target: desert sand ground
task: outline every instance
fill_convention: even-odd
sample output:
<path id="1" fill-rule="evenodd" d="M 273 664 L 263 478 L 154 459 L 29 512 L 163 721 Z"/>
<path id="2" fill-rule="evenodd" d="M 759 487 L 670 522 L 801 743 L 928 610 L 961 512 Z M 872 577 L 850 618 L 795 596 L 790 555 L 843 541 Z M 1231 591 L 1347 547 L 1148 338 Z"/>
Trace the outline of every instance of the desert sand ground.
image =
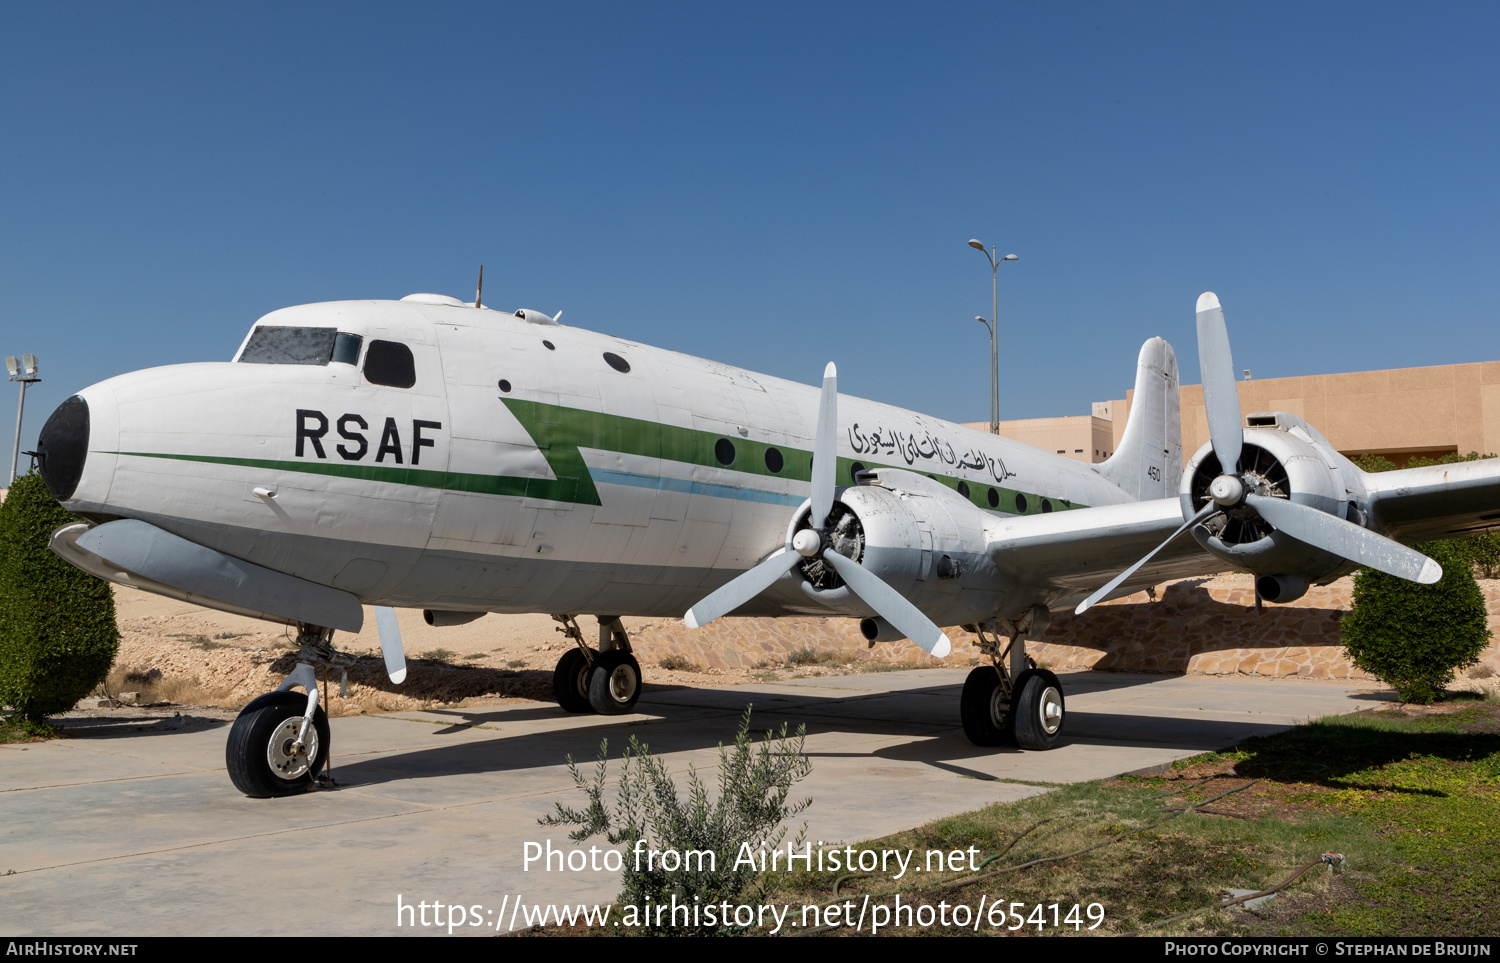
<path id="1" fill-rule="evenodd" d="M 357 635 L 337 634 L 334 645 L 341 651 L 362 657 L 349 674 L 347 699 L 339 697 L 339 677 L 333 677 L 328 708 L 333 715 L 527 700 L 552 701 L 552 669 L 571 644 L 549 615 L 488 615 L 466 625 L 438 628 L 426 625 L 419 610 L 397 610 L 410 672 L 403 686 L 393 686 L 386 677 L 373 615 L 367 610 L 364 630 Z M 263 692 L 274 689 L 296 663 L 291 629 L 118 586 L 114 587 L 121 644 L 106 693 L 139 692 L 142 703 L 158 701 L 237 708 Z M 767 652 L 734 665 L 715 658 L 696 659 L 670 653 L 667 637 L 682 634 L 678 619 L 625 619 L 647 686 L 698 687 L 883 669 L 931 666 L 931 660 L 908 644 L 869 651 L 847 644 L 855 620 L 804 620 L 809 623 L 839 623 L 841 647 L 829 645 L 823 625 L 810 625 L 808 648 L 790 653 Z M 578 621 L 586 639 L 596 645 L 598 622 L 585 616 Z M 961 652 L 954 665 L 969 659 Z"/>

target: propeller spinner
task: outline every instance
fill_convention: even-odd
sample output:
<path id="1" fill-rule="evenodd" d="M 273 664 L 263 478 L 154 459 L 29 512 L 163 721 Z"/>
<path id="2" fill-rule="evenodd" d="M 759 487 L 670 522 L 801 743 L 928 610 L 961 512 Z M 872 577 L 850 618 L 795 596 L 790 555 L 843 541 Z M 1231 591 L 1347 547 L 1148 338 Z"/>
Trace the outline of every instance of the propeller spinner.
<path id="1" fill-rule="evenodd" d="M 1425 555 L 1353 523 L 1292 500 L 1240 464 L 1245 442 L 1227 327 L 1219 300 L 1213 292 L 1204 292 L 1197 301 L 1197 330 L 1204 401 L 1212 449 L 1223 472 L 1209 484 L 1205 504 L 1160 545 L 1081 602 L 1074 611 L 1079 615 L 1113 591 L 1142 566 L 1184 532 L 1220 514 L 1254 515 L 1274 530 L 1280 530 L 1302 542 L 1362 565 L 1422 584 L 1430 584 L 1442 577 L 1442 567 Z"/>
<path id="2" fill-rule="evenodd" d="M 938 658 L 951 652 L 950 639 L 921 610 L 854 559 L 838 552 L 835 539 L 839 513 L 835 513 L 838 421 L 836 367 L 831 361 L 825 369 L 814 442 L 808 526 L 790 535 L 785 547 L 699 601 L 683 617 L 688 628 L 699 628 L 753 600 L 794 567 L 819 558 L 839 575 L 849 590 L 919 646 Z"/>

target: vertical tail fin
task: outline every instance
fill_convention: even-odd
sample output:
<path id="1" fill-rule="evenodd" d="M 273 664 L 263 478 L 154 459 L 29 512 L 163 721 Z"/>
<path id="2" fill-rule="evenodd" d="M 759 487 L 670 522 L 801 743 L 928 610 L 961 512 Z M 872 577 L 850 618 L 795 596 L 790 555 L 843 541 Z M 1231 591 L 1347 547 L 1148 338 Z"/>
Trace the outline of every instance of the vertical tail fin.
<path id="1" fill-rule="evenodd" d="M 1179 405 L 1179 377 L 1175 352 L 1165 340 L 1155 337 L 1145 342 L 1139 354 L 1135 388 L 1126 426 L 1119 445 L 1110 458 L 1093 467 L 1103 476 L 1140 501 L 1176 496 L 1182 473 L 1182 452 Z"/>

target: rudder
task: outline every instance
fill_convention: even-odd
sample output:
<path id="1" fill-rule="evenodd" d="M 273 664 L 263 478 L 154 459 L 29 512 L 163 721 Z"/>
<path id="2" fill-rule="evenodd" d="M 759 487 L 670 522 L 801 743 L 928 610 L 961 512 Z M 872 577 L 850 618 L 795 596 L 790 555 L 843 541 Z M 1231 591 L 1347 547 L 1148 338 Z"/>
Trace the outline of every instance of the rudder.
<path id="1" fill-rule="evenodd" d="M 1156 336 L 1144 343 L 1139 353 L 1136 382 L 1126 426 L 1118 448 L 1106 461 L 1093 466 L 1100 474 L 1138 500 L 1149 500 L 1176 496 L 1182 473 L 1179 378 L 1176 356 L 1170 344 Z"/>

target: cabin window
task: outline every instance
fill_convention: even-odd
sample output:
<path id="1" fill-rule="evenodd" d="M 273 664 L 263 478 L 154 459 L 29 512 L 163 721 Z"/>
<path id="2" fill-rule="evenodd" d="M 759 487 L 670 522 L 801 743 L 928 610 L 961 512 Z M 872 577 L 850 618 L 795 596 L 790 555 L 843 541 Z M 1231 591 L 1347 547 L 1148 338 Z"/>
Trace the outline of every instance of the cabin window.
<path id="1" fill-rule="evenodd" d="M 376 385 L 404 388 L 412 387 L 416 380 L 414 359 L 410 348 L 402 343 L 374 339 L 367 350 L 363 369 L 366 380 Z"/>
<path id="2" fill-rule="evenodd" d="M 261 325 L 253 330 L 239 358 L 240 363 L 319 365 L 328 365 L 332 359 L 338 333 L 335 328 Z"/>
<path id="3" fill-rule="evenodd" d="M 734 462 L 736 455 L 735 447 L 728 439 L 722 438 L 716 442 L 715 449 L 715 456 L 719 463 L 726 466 L 730 465 Z"/>
<path id="4" fill-rule="evenodd" d="M 850 478 L 851 484 L 859 484 L 858 476 L 866 470 L 866 466 L 858 462 L 854 462 L 850 468 Z"/>
<path id="5" fill-rule="evenodd" d="M 991 508 L 998 508 L 1000 500 L 999 493 L 995 488 L 992 487 L 988 489 L 987 498 L 988 503 Z"/>
<path id="6" fill-rule="evenodd" d="M 1053 506 L 1050 500 L 1043 498 L 1041 502 L 1041 509 L 1043 513 L 1049 513 L 1053 511 Z"/>
<path id="7" fill-rule="evenodd" d="M 497 383 L 499 390 L 505 393 L 509 393 L 512 389 L 511 383 L 506 379 L 499 379 Z"/>
<path id="8" fill-rule="evenodd" d="M 966 482 L 960 480 L 957 485 L 957 492 L 966 499 L 970 497 L 970 489 Z"/>
<path id="9" fill-rule="evenodd" d="M 1016 509 L 1018 513 L 1026 514 L 1028 506 L 1028 500 L 1024 494 L 1018 492 L 1015 496 Z"/>
<path id="10" fill-rule="evenodd" d="M 613 369 L 622 373 L 630 373 L 631 367 L 627 360 L 619 355 L 612 352 L 603 352 L 603 358 Z"/>
<path id="11" fill-rule="evenodd" d="M 767 469 L 773 473 L 780 473 L 784 466 L 784 458 L 781 452 L 776 447 L 771 447 L 766 450 L 764 458 Z"/>

